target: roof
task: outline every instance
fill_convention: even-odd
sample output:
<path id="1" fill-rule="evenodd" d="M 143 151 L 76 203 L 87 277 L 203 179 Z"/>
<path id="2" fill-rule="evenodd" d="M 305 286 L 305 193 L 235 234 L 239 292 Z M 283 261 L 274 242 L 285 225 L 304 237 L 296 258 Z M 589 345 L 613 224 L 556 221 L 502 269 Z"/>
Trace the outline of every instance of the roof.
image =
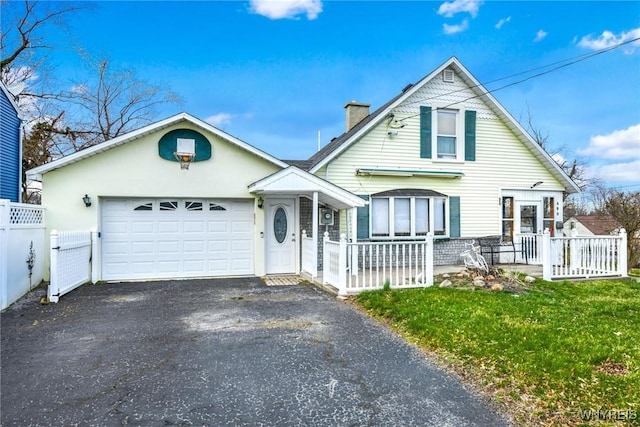
<path id="1" fill-rule="evenodd" d="M 9 102 L 16 112 L 19 118 L 20 118 L 20 110 L 16 98 L 6 86 L 1 82 L 0 83 L 0 89 L 5 95 Z"/>
<path id="2" fill-rule="evenodd" d="M 328 181 L 300 169 L 294 166 L 290 166 L 249 185 L 249 191 L 258 194 L 305 194 L 312 197 L 313 193 L 317 192 L 320 201 L 336 208 L 341 209 L 364 206 L 367 202 L 358 196 Z"/>
<path id="3" fill-rule="evenodd" d="M 609 235 L 620 227 L 620 223 L 612 217 L 607 215 L 576 215 L 569 219 L 569 223 L 574 220 L 580 223 L 595 235 Z"/>
<path id="4" fill-rule="evenodd" d="M 313 174 L 336 157 L 383 120 L 398 106 L 413 95 L 437 75 L 447 68 L 453 68 L 468 86 L 507 126 L 516 136 L 533 154 L 563 185 L 568 193 L 576 193 L 581 191 L 577 185 L 556 162 L 500 104 L 484 87 L 462 64 L 456 57 L 452 57 L 416 83 L 405 87 L 402 92 L 376 110 L 348 131 L 340 136 L 331 140 L 332 141 L 308 159 L 309 165 L 308 170 Z"/>
<path id="5" fill-rule="evenodd" d="M 148 125 L 99 144 L 58 159 L 27 171 L 27 175 L 29 179 L 40 180 L 43 174 L 96 155 L 108 150 L 127 143 L 160 130 L 173 126 L 182 122 L 186 122 L 191 124 L 224 139 L 240 148 L 283 168 L 288 166 L 286 163 L 247 143 L 187 113 L 181 113 Z"/>

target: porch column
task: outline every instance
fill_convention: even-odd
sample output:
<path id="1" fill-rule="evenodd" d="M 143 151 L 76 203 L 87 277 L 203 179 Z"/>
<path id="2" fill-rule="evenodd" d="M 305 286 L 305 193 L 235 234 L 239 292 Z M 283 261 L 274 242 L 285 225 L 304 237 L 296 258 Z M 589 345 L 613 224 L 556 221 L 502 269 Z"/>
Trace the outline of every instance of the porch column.
<path id="1" fill-rule="evenodd" d="M 318 236 L 319 228 L 318 221 L 319 223 L 318 212 L 319 208 L 318 203 L 318 192 L 314 190 L 312 200 L 312 230 L 313 258 L 315 265 L 313 270 L 315 271 L 314 278 L 317 276 L 318 268 Z"/>
<path id="2" fill-rule="evenodd" d="M 351 213 L 352 219 L 351 223 L 352 225 L 350 232 L 350 237 L 353 243 L 357 242 L 357 232 L 358 228 L 357 219 L 358 215 L 357 214 L 357 209 L 358 208 L 354 207 L 350 209 Z"/>

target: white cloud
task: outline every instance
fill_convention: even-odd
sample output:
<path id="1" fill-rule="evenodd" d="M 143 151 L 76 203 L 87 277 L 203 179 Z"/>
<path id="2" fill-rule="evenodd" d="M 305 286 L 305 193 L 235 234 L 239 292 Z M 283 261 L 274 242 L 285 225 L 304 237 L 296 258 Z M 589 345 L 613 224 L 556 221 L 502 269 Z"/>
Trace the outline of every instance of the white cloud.
<path id="1" fill-rule="evenodd" d="M 605 183 L 627 183 L 631 182 L 636 184 L 640 183 L 640 160 L 631 161 L 631 162 L 611 164 L 602 166 L 594 167 L 589 170 L 589 175 L 595 176 L 601 179 Z"/>
<path id="2" fill-rule="evenodd" d="M 591 35 L 585 36 L 578 42 L 578 46 L 593 50 L 599 50 L 615 46 L 622 43 L 628 42 L 634 39 L 640 38 L 640 28 L 637 28 L 630 31 L 621 33 L 617 35 L 610 31 L 605 31 L 598 37 L 594 39 Z M 630 54 L 634 52 L 634 47 L 640 46 L 640 40 L 637 40 L 627 45 L 629 47 L 625 49 L 625 53 Z"/>
<path id="3" fill-rule="evenodd" d="M 623 130 L 616 130 L 609 134 L 605 135 L 598 135 L 591 138 L 589 145 L 586 149 L 579 149 L 578 154 L 591 156 L 604 159 L 617 160 L 640 159 L 640 123 Z"/>
<path id="4" fill-rule="evenodd" d="M 544 39 L 548 34 L 548 33 L 541 29 L 536 34 L 536 38 L 535 36 L 534 42 L 538 42 Z"/>
<path id="5" fill-rule="evenodd" d="M 204 120 L 211 125 L 221 128 L 230 125 L 236 119 L 250 119 L 253 117 L 253 113 L 249 113 L 237 114 L 231 113 L 222 112 L 209 116 Z"/>
<path id="6" fill-rule="evenodd" d="M 440 15 L 450 18 L 459 13 L 468 13 L 474 18 L 477 16 L 479 9 L 483 2 L 479 0 L 455 0 L 451 2 L 446 2 L 441 4 L 437 12 Z"/>
<path id="7" fill-rule="evenodd" d="M 464 20 L 461 24 L 457 25 L 453 25 L 443 24 L 443 32 L 448 35 L 453 34 L 459 33 L 465 31 L 468 27 L 468 21 Z"/>
<path id="8" fill-rule="evenodd" d="M 306 14 L 308 20 L 312 20 L 317 18 L 322 11 L 322 4 L 321 0 L 250 0 L 251 8 L 252 12 L 269 18 L 275 20 L 275 19 L 294 18 L 301 14 Z"/>
<path id="9" fill-rule="evenodd" d="M 500 19 L 498 23 L 495 26 L 496 29 L 501 29 L 501 28 L 504 24 L 509 22 L 511 21 L 511 17 L 509 16 L 506 18 Z"/>
<path id="10" fill-rule="evenodd" d="M 210 116 L 205 119 L 206 122 L 214 126 L 219 127 L 227 125 L 231 123 L 232 119 L 236 118 L 237 116 L 236 114 L 226 113 L 223 112 Z"/>

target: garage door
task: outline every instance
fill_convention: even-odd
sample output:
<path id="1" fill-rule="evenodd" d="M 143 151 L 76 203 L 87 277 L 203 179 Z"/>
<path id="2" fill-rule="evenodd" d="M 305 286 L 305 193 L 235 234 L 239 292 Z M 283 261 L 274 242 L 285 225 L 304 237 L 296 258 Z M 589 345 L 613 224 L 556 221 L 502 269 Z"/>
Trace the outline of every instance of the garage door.
<path id="1" fill-rule="evenodd" d="M 244 275 L 253 274 L 253 205 L 252 201 L 183 199 L 107 199 L 102 202 L 101 240 L 102 250 L 102 280 L 119 280 Z"/>

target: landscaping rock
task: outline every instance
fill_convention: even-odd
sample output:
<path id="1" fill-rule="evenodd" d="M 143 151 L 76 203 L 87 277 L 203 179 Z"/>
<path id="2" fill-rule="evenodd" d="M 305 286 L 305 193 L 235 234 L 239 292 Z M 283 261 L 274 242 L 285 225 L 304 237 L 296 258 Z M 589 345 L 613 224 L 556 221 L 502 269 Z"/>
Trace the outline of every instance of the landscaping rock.
<path id="1" fill-rule="evenodd" d="M 496 279 L 497 278 L 493 275 L 489 274 L 490 275 L 487 275 L 485 279 L 488 281 L 492 281 Z"/>
<path id="2" fill-rule="evenodd" d="M 505 288 L 499 283 L 493 283 L 491 286 L 491 290 L 494 291 L 501 291 Z"/>
<path id="3" fill-rule="evenodd" d="M 482 278 L 479 277 L 473 280 L 473 286 L 478 287 L 484 287 L 485 285 L 485 280 Z"/>
<path id="4" fill-rule="evenodd" d="M 439 285 L 439 287 L 450 287 L 452 286 L 452 282 L 449 280 L 443 280 Z"/>
<path id="5" fill-rule="evenodd" d="M 535 278 L 531 276 L 526 276 L 524 279 L 525 282 L 527 283 L 531 283 L 535 282 Z"/>

